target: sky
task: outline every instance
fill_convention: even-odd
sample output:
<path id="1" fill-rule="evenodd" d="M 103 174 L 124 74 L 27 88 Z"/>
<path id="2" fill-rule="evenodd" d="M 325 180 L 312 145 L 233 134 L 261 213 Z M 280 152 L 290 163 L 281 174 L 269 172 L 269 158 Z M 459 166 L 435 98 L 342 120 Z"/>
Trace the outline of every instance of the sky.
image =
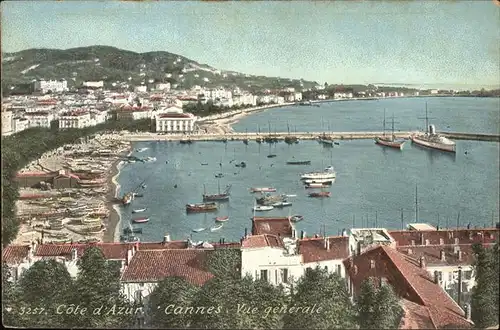
<path id="1" fill-rule="evenodd" d="M 250 74 L 309 80 L 332 84 L 408 84 L 412 87 L 436 87 L 461 89 L 476 88 L 497 88 L 500 84 L 500 7 L 491 0 L 457 1 L 344 1 L 247 1 L 222 2 L 188 1 L 184 2 L 164 1 L 137 2 L 121 1 L 2 1 L 1 6 L 1 40 L 2 52 L 13 52 L 31 48 L 56 48 L 60 49 L 96 45 L 107 45 L 137 52 L 168 51 L 223 70 L 232 70 Z"/>

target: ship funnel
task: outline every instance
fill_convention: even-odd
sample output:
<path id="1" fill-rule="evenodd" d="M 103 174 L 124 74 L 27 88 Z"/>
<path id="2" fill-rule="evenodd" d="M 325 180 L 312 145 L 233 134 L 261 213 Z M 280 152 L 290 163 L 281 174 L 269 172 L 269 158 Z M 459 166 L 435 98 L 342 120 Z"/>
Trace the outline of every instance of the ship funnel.
<path id="1" fill-rule="evenodd" d="M 436 130 L 434 125 L 429 125 L 429 133 L 432 134 L 436 134 Z"/>

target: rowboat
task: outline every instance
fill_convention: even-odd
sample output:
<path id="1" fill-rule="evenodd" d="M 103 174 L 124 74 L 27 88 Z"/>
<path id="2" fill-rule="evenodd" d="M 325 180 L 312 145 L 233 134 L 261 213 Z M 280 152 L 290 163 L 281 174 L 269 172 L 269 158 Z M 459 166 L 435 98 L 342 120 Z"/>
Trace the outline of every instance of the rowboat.
<path id="1" fill-rule="evenodd" d="M 221 217 L 215 217 L 215 221 L 220 222 L 225 222 L 229 220 L 229 216 L 223 216 Z"/>
<path id="2" fill-rule="evenodd" d="M 281 202 L 279 202 L 272 204 L 273 207 L 280 208 L 288 206 L 292 206 L 292 203 L 291 202 L 283 201 Z"/>
<path id="3" fill-rule="evenodd" d="M 205 203 L 187 204 L 186 206 L 186 210 L 188 213 L 203 212 L 211 212 L 216 211 L 218 207 L 216 203 L 215 202 L 211 202 L 209 203 Z"/>
<path id="4" fill-rule="evenodd" d="M 139 218 L 133 219 L 131 220 L 135 223 L 147 223 L 149 221 L 149 217 L 142 217 L 144 218 Z"/>
<path id="5" fill-rule="evenodd" d="M 250 188 L 250 190 L 252 193 L 259 192 L 276 192 L 276 188 L 270 187 L 260 187 L 256 188 Z"/>
<path id="6" fill-rule="evenodd" d="M 296 222 L 301 221 L 303 220 L 303 216 L 301 215 L 294 215 L 290 217 L 289 218 L 291 222 Z"/>
<path id="7" fill-rule="evenodd" d="M 261 205 L 253 207 L 253 211 L 268 211 L 273 209 L 275 207 L 271 206 L 268 206 Z"/>
<path id="8" fill-rule="evenodd" d="M 325 183 L 308 183 L 310 184 L 306 184 L 305 188 L 307 189 L 308 188 L 323 188 L 331 186 Z"/>
<path id="9" fill-rule="evenodd" d="M 192 231 L 197 233 L 200 232 L 204 231 L 207 229 L 205 228 L 196 228 L 198 229 L 193 229 Z"/>
<path id="10" fill-rule="evenodd" d="M 146 211 L 147 208 L 142 208 L 140 209 L 135 209 L 131 212 L 134 213 L 140 213 Z"/>
<path id="11" fill-rule="evenodd" d="M 222 228 L 223 227 L 223 223 L 220 224 L 212 227 L 210 229 L 211 232 L 216 231 Z"/>
<path id="12" fill-rule="evenodd" d="M 310 192 L 309 197 L 316 197 L 320 198 L 325 197 L 330 197 L 331 193 L 329 192 L 323 191 L 321 192 L 317 192 L 311 193 Z"/>

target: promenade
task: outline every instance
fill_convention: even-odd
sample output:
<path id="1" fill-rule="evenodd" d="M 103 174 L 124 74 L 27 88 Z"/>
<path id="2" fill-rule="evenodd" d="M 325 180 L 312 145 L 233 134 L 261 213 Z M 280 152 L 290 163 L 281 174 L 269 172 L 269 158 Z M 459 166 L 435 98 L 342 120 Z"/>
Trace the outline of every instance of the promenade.
<path id="1" fill-rule="evenodd" d="M 295 137 L 301 140 L 314 140 L 323 135 L 332 139 L 337 140 L 374 139 L 375 137 L 383 135 L 383 132 L 295 132 L 291 133 L 285 132 L 270 133 L 240 132 L 234 132 L 222 134 L 195 133 L 191 134 L 169 134 L 147 133 L 134 133 L 115 135 L 114 138 L 120 140 L 133 142 L 136 141 L 178 141 L 182 140 L 201 141 L 216 141 L 229 140 L 236 141 L 264 139 L 267 137 L 283 140 L 287 137 Z M 493 134 L 462 133 L 458 132 L 437 132 L 444 136 L 456 140 L 472 140 L 483 141 L 500 142 L 500 136 Z M 403 132 L 395 132 L 394 135 L 398 138 L 408 138 L 412 135 L 421 132 L 417 131 L 407 131 Z"/>

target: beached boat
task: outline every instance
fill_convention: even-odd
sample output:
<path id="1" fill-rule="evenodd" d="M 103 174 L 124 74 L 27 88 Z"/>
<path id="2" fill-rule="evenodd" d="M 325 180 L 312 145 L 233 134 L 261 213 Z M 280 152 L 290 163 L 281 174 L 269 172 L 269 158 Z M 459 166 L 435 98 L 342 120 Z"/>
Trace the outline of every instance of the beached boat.
<path id="1" fill-rule="evenodd" d="M 215 211 L 219 208 L 218 207 L 217 203 L 213 202 L 210 202 L 206 203 L 202 203 L 186 204 L 186 212 L 190 213 L 203 212 L 211 212 Z"/>
<path id="2" fill-rule="evenodd" d="M 210 231 L 213 232 L 219 230 L 223 227 L 223 223 L 221 223 L 219 224 L 214 226 L 210 228 Z"/>
<path id="3" fill-rule="evenodd" d="M 326 197 L 330 197 L 331 195 L 331 193 L 329 192 L 323 191 L 321 192 L 317 192 L 311 193 L 307 196 L 311 197 L 322 198 Z"/>
<path id="4" fill-rule="evenodd" d="M 250 188 L 250 190 L 252 193 L 261 192 L 276 192 L 276 188 L 270 187 L 260 187 L 256 188 Z"/>
<path id="5" fill-rule="evenodd" d="M 311 163 L 311 161 L 309 160 L 306 160 L 302 161 L 287 161 L 286 164 L 289 165 L 310 165 Z"/>
<path id="6" fill-rule="evenodd" d="M 321 188 L 329 187 L 330 186 L 329 184 L 321 183 L 306 183 L 305 187 L 306 189 Z"/>
<path id="7" fill-rule="evenodd" d="M 278 202 L 271 205 L 276 208 L 281 208 L 289 206 L 292 206 L 292 203 L 291 202 L 283 201 L 282 202 Z"/>
<path id="8" fill-rule="evenodd" d="M 142 218 L 137 218 L 131 220 L 135 223 L 145 223 L 149 222 L 149 217 L 140 217 Z"/>
<path id="9" fill-rule="evenodd" d="M 122 204 L 124 205 L 128 205 L 132 202 L 133 198 L 133 194 L 132 193 L 128 193 L 124 195 L 122 199 Z"/>
<path id="10" fill-rule="evenodd" d="M 215 217 L 215 221 L 218 222 L 227 222 L 229 220 L 229 216 L 222 216 L 220 217 Z"/>
<path id="11" fill-rule="evenodd" d="M 135 209 L 131 212 L 134 213 L 139 213 L 143 212 L 147 210 L 147 208 L 143 208 L 139 209 Z"/>
<path id="12" fill-rule="evenodd" d="M 257 212 L 264 211 L 268 211 L 274 209 L 274 207 L 272 206 L 258 205 L 253 207 L 253 211 L 259 211 Z"/>

